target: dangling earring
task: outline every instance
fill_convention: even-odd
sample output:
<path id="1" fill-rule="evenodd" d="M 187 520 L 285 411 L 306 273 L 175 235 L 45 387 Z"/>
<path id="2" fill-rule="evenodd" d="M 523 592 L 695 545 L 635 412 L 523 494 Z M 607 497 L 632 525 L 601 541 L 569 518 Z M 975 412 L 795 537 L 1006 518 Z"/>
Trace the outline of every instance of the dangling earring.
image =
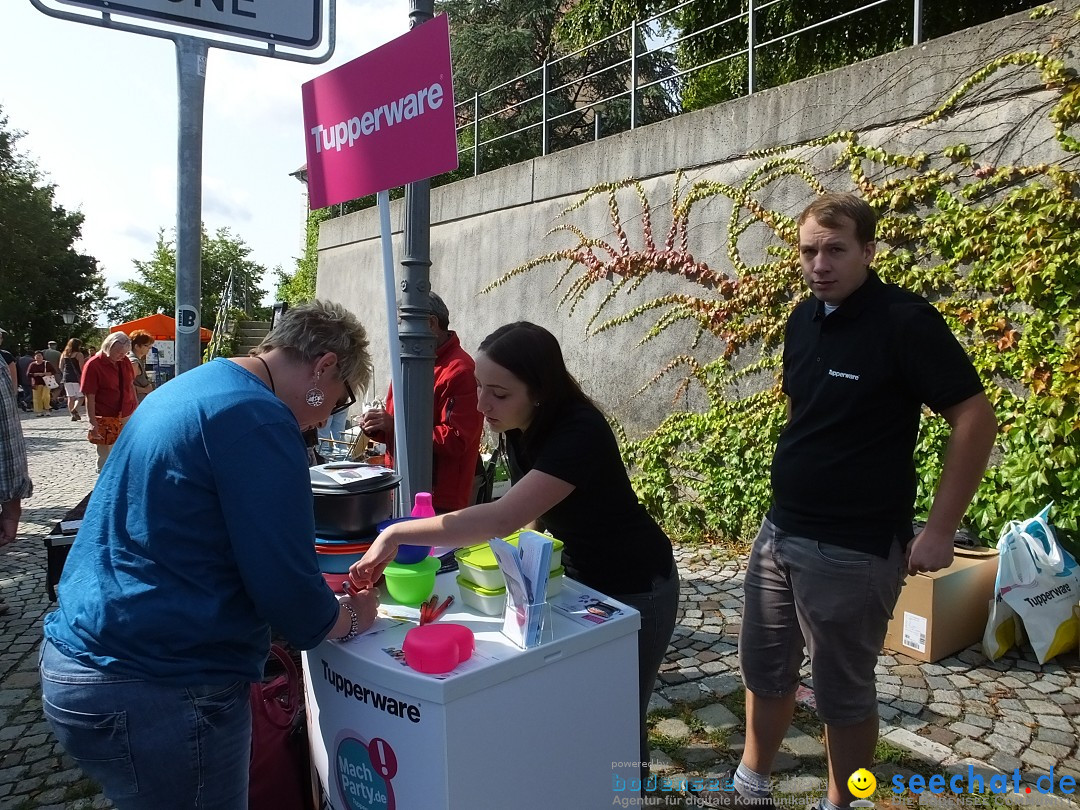
<path id="1" fill-rule="evenodd" d="M 321 372 L 317 372 L 315 376 L 315 380 L 312 388 L 308 390 L 305 396 L 306 403 L 311 407 L 317 408 L 323 405 L 325 401 L 325 395 L 318 386 L 318 382 Z"/>
<path id="2" fill-rule="evenodd" d="M 537 400 L 534 404 L 535 407 L 540 407 L 541 403 L 538 401 Z"/>

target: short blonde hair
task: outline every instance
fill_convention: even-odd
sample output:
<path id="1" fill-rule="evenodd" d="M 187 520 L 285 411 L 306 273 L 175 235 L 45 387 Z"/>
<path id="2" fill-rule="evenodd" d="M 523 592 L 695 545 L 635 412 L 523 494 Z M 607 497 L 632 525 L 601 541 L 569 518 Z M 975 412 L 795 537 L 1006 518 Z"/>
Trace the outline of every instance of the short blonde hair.
<path id="1" fill-rule="evenodd" d="M 250 353 L 257 355 L 279 348 L 300 361 L 309 362 L 328 352 L 336 353 L 341 377 L 356 389 L 363 391 L 369 387 L 373 370 L 368 340 L 365 329 L 355 315 L 338 303 L 320 300 L 314 300 L 289 309 L 257 348 Z"/>
<path id="2" fill-rule="evenodd" d="M 114 345 L 119 344 L 130 346 L 132 341 L 129 336 L 122 331 L 117 331 L 109 334 L 103 341 L 100 348 L 101 352 L 108 355 Z"/>

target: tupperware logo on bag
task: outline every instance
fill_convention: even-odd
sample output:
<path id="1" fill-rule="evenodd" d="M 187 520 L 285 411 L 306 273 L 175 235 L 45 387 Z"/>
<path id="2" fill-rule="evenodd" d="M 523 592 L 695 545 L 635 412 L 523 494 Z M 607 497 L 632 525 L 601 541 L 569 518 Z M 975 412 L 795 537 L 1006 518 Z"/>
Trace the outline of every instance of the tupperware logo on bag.
<path id="1" fill-rule="evenodd" d="M 1051 601 L 1060 596 L 1071 593 L 1071 589 L 1070 585 L 1066 583 L 1033 597 L 1024 597 L 1024 601 L 1034 607 L 1039 606 Z"/>
<path id="2" fill-rule="evenodd" d="M 419 706 L 389 696 L 361 684 L 357 683 L 333 670 L 326 661 L 322 660 L 323 671 L 325 680 L 341 695 L 348 699 L 352 699 L 370 706 L 391 716 L 406 718 L 413 723 L 419 723 L 421 719 L 421 711 Z"/>

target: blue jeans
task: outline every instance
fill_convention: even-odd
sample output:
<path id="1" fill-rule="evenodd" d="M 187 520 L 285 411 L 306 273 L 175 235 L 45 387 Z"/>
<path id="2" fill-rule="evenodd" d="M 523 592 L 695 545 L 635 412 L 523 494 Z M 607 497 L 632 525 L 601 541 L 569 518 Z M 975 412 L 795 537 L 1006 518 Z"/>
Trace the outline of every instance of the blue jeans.
<path id="1" fill-rule="evenodd" d="M 157 684 L 126 676 L 111 675 L 85 665 L 61 653 L 49 640 L 43 642 L 40 661 L 44 713 L 63 748 L 87 775 L 99 783 L 118 810 L 247 810 L 251 736 L 250 685 L 241 681 L 228 685 L 185 687 Z"/>
<path id="2" fill-rule="evenodd" d="M 650 590 L 639 594 L 611 594 L 613 598 L 639 610 L 641 623 L 638 635 L 639 703 L 641 723 L 639 744 L 642 779 L 647 778 L 649 771 L 650 751 L 648 743 L 648 728 L 646 719 L 649 703 L 660 668 L 671 640 L 677 617 L 680 582 L 676 566 L 673 562 L 669 575 L 654 577 Z"/>

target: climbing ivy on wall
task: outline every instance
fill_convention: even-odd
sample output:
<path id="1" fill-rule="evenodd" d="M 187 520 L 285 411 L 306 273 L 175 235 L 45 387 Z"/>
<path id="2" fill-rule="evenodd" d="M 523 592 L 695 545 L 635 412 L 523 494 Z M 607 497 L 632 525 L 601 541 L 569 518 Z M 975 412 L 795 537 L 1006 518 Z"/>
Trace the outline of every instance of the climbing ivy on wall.
<path id="1" fill-rule="evenodd" d="M 1045 49 L 1005 54 L 975 72 L 915 127 L 927 128 L 957 119 L 978 89 L 1009 71 L 1035 71 L 1053 98 L 1048 107 L 1059 160 L 1030 164 L 996 164 L 989 148 L 970 146 L 959 123 L 936 153 L 907 153 L 893 142 L 874 146 L 856 131 L 843 131 L 806 143 L 754 153 L 755 167 L 739 185 L 703 180 L 689 185 L 677 174 L 670 199 L 671 225 L 662 244 L 652 234 L 651 204 L 641 183 L 631 180 L 595 186 L 565 210 L 565 218 L 598 198 L 607 202 L 614 238 L 592 237 L 568 220 L 553 229 L 575 237 L 578 244 L 531 260 L 491 283 L 489 291 L 538 268 L 562 264 L 556 285 L 571 313 L 601 281 L 605 290 L 588 321 L 593 334 L 651 319 L 641 342 L 651 341 L 677 323 L 693 323 L 698 339 L 715 335 L 723 348 L 713 360 L 701 363 L 689 354 L 673 357 L 648 384 L 677 376 L 677 392 L 696 384 L 706 393 L 707 408 L 671 412 L 651 434 L 634 442 L 620 435 L 641 498 L 674 537 L 743 542 L 752 538 L 769 503 L 769 464 L 785 414 L 779 379 L 783 326 L 793 306 L 808 295 L 799 269 L 795 220 L 761 201 L 778 183 L 801 183 L 809 195 L 840 188 L 837 172 L 880 213 L 876 270 L 883 279 L 925 295 L 938 307 L 975 362 L 1001 426 L 991 465 L 967 515 L 967 524 L 985 541 L 993 543 L 1006 520 L 1027 517 L 1054 500 L 1054 521 L 1069 533 L 1077 530 L 1080 511 L 1080 177 L 1075 167 L 1080 144 L 1071 133 L 1080 115 L 1080 81 L 1064 64 L 1065 47 L 1075 40 L 1076 20 Z M 717 269 L 695 259 L 690 249 L 690 219 L 704 202 L 727 199 L 732 210 L 726 227 L 727 268 Z M 948 427 L 942 418 L 926 410 L 917 451 L 919 513 L 927 512 L 939 477 Z M 679 290 L 640 301 L 620 316 L 608 312 L 617 295 L 634 292 L 656 274 L 681 277 Z M 763 260 L 753 265 L 740 249 L 740 240 L 751 227 L 769 229 Z M 629 194 L 639 216 L 643 247 L 632 249 L 621 209 Z"/>

